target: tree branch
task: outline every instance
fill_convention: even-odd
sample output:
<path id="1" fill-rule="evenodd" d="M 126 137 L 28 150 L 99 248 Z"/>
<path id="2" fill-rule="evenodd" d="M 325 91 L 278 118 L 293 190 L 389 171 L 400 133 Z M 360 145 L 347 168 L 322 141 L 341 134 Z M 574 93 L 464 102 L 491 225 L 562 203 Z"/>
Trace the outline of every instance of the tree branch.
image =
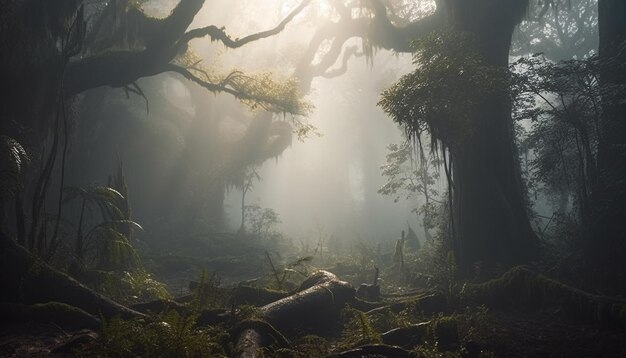
<path id="1" fill-rule="evenodd" d="M 305 0 L 297 7 L 282 21 L 274 28 L 269 30 L 249 35 L 243 38 L 234 40 L 227 34 L 223 28 L 219 28 L 213 25 L 188 31 L 181 38 L 179 42 L 181 46 L 186 44 L 193 39 L 208 36 L 210 37 L 212 41 L 219 41 L 229 48 L 238 48 L 251 42 L 273 36 L 283 31 L 286 25 L 292 21 L 294 17 L 298 14 L 309 4 L 311 0 Z"/>
<path id="2" fill-rule="evenodd" d="M 177 56 L 185 51 L 189 41 L 195 38 L 210 36 L 212 40 L 222 41 L 227 47 L 237 48 L 254 41 L 272 36 L 281 32 L 289 22 L 309 4 L 311 0 L 305 0 L 273 29 L 247 36 L 241 39 L 232 40 L 223 30 L 214 26 L 210 26 L 185 32 L 191 22 L 204 3 L 204 0 L 181 0 L 170 15 L 163 19 L 156 19 L 145 15 L 141 10 L 134 8 L 125 13 L 130 27 L 123 29 L 137 35 L 135 42 L 139 49 L 112 50 L 74 61 L 68 64 L 65 76 L 66 86 L 70 94 L 76 94 L 92 88 L 106 85 L 116 87 L 124 87 L 142 77 L 152 76 L 163 72 L 174 71 L 212 92 L 226 92 L 243 101 L 258 101 L 260 106 L 268 110 L 277 111 L 293 112 L 293 107 L 288 109 L 287 100 L 282 104 L 278 101 L 262 93 L 253 94 L 245 91 L 240 80 L 247 79 L 249 83 L 252 78 L 243 76 L 239 73 L 233 73 L 234 77 L 228 77 L 221 83 L 212 83 L 195 75 L 188 69 L 171 63 Z M 296 109 L 304 112 L 303 108 Z"/>
<path id="3" fill-rule="evenodd" d="M 327 71 L 322 74 L 321 77 L 328 79 L 337 77 L 342 75 L 347 72 L 347 63 L 350 58 L 355 57 L 362 57 L 363 53 L 358 51 L 357 46 L 350 46 L 345 48 L 344 53 L 342 60 L 342 64 L 339 68 Z"/>
<path id="4" fill-rule="evenodd" d="M 238 79 L 255 80 L 251 77 L 245 76 L 239 71 L 234 71 L 217 84 L 200 78 L 187 69 L 175 64 L 168 64 L 164 69 L 164 71 L 174 72 L 179 74 L 185 78 L 199 85 L 209 91 L 215 93 L 227 93 L 242 101 L 247 101 L 257 104 L 265 110 L 273 112 L 278 112 L 298 114 L 304 114 L 304 109 L 298 108 L 294 109 L 288 104 L 289 98 L 283 102 L 262 93 L 251 93 L 247 91 L 242 84 L 238 83 Z"/>
<path id="5" fill-rule="evenodd" d="M 389 19 L 385 5 L 379 0 L 370 0 L 369 5 L 374 15 L 374 19 L 364 18 L 353 19 L 345 9 L 336 6 L 341 16 L 337 22 L 330 22 L 318 29 L 311 40 L 309 46 L 294 74 L 300 81 L 302 91 L 307 93 L 314 77 L 322 76 L 327 78 L 341 75 L 345 72 L 348 59 L 344 57 L 344 61 L 339 71 L 327 71 L 334 65 L 341 54 L 344 43 L 351 38 L 359 37 L 368 41 L 371 45 L 400 52 L 412 52 L 410 42 L 414 39 L 428 34 L 442 27 L 444 23 L 443 12 L 439 6 L 433 14 L 402 27 L 395 26 Z M 324 41 L 332 41 L 331 48 L 318 63 L 312 64 Z"/>
<path id="6" fill-rule="evenodd" d="M 438 6 L 436 11 L 432 14 L 414 22 L 409 23 L 406 27 L 396 27 L 389 19 L 385 5 L 379 0 L 370 0 L 371 8 L 374 13 L 374 17 L 369 35 L 369 39 L 373 45 L 398 52 L 412 52 L 411 46 L 411 41 L 419 37 L 424 36 L 442 27 L 444 23 L 442 7 Z"/>

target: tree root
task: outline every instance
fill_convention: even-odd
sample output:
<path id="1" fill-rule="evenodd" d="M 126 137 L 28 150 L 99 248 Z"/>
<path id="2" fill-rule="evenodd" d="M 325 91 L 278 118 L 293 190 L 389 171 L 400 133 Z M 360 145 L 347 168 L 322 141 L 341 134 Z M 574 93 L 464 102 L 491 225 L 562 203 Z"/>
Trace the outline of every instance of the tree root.
<path id="1" fill-rule="evenodd" d="M 390 309 L 392 312 L 397 313 L 409 308 L 427 315 L 444 312 L 448 311 L 448 305 L 446 297 L 440 293 L 434 293 L 422 296 L 389 304 L 375 303 L 370 303 L 365 301 L 359 302 L 355 302 L 354 307 L 360 310 L 365 311 L 369 314 L 374 313 L 380 310 Z"/>
<path id="2" fill-rule="evenodd" d="M 388 345 L 404 347 L 410 347 L 414 346 L 418 343 L 423 342 L 428 337 L 429 331 L 431 328 L 431 322 L 429 321 L 405 327 L 396 328 L 386 332 L 381 335 L 383 342 Z"/>
<path id="3" fill-rule="evenodd" d="M 95 316 L 102 315 L 107 318 L 118 315 L 124 318 L 143 317 L 143 314 L 119 304 L 88 288 L 72 278 L 36 258 L 24 248 L 5 235 L 0 234 L 0 301 L 28 304 L 58 302 L 79 308 Z"/>
<path id="4" fill-rule="evenodd" d="M 408 351 L 396 346 L 386 345 L 366 345 L 358 348 L 334 354 L 327 357 L 328 358 L 357 358 L 369 356 L 371 355 L 396 358 L 411 357 L 411 352 Z"/>
<path id="5" fill-rule="evenodd" d="M 521 266 L 512 269 L 500 277 L 480 284 L 472 284 L 466 285 L 461 294 L 461 302 L 484 304 L 493 307 L 505 307 L 509 305 L 516 305 L 535 308 L 553 305 L 561 308 L 567 313 L 569 317 L 587 323 L 593 323 L 610 328 L 617 327 L 626 327 L 626 300 L 593 294 L 574 288 L 540 274 L 534 273 L 525 267 Z"/>
<path id="6" fill-rule="evenodd" d="M 153 301 L 138 303 L 130 306 L 129 308 L 136 311 L 146 314 L 154 313 L 152 314 L 160 313 L 172 310 L 176 311 L 179 315 L 186 315 L 190 313 L 188 307 L 178 302 L 172 300 L 164 299 L 158 299 Z"/>
<path id="7" fill-rule="evenodd" d="M 0 321 L 6 323 L 23 323 L 30 322 L 51 323 L 66 330 L 88 329 L 93 330 L 97 329 L 101 323 L 99 319 L 92 315 L 78 308 L 63 303 L 55 302 L 49 302 L 42 304 L 26 305 L 18 303 L 0 303 Z"/>

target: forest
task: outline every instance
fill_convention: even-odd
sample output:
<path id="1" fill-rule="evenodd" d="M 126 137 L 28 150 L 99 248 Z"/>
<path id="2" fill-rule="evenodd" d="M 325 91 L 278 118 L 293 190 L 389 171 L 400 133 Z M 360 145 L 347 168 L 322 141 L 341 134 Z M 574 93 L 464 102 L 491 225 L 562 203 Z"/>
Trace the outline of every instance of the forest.
<path id="1" fill-rule="evenodd" d="M 626 357 L 626 0 L 0 0 L 0 357 L 445 357 Z"/>

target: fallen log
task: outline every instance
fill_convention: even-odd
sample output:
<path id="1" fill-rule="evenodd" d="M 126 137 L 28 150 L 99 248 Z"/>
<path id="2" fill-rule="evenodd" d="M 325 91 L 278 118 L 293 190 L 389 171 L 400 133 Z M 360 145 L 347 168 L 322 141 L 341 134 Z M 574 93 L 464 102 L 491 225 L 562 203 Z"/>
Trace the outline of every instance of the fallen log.
<path id="1" fill-rule="evenodd" d="M 348 283 L 341 281 L 332 273 L 325 271 L 318 271 L 305 280 L 294 294 L 264 306 L 260 307 L 261 318 L 279 332 L 285 332 L 295 329 L 301 329 L 304 321 L 307 329 L 319 329 L 327 326 L 335 320 L 344 304 L 354 299 L 355 291 Z M 276 337 L 270 337 L 267 333 L 253 327 L 245 330 L 240 334 L 234 352 L 234 357 L 256 358 L 261 348 L 276 341 Z"/>
<path id="2" fill-rule="evenodd" d="M 156 314 L 174 310 L 180 315 L 185 316 L 190 313 L 190 309 L 186 306 L 180 303 L 173 300 L 163 299 L 158 299 L 152 301 L 139 303 L 129 306 L 130 309 L 146 314 Z"/>
<path id="3" fill-rule="evenodd" d="M 101 315 L 107 318 L 118 315 L 124 318 L 143 317 L 143 314 L 125 307 L 98 293 L 88 288 L 66 274 L 59 271 L 37 258 L 4 234 L 0 234 L 0 301 L 25 304 L 27 305 L 51 302 L 58 302 L 79 308 L 95 316 Z"/>
<path id="4" fill-rule="evenodd" d="M 289 296 L 287 292 L 247 286 L 238 286 L 232 289 L 231 302 L 236 305 L 244 305 L 263 306 Z"/>

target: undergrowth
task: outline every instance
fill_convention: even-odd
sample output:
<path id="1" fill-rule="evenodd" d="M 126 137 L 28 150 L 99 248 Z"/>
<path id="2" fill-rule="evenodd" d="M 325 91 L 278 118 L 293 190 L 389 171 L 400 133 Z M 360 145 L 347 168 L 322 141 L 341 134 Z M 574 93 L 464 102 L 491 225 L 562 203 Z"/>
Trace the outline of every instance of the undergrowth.
<path id="1" fill-rule="evenodd" d="M 108 357 L 200 357 L 227 357 L 230 337 L 226 331 L 218 327 L 195 328 L 196 315 L 182 316 L 175 311 L 170 311 L 164 314 L 152 317 L 146 320 L 125 320 L 118 318 L 114 318 L 109 321 L 103 320 L 103 325 L 98 343 L 97 356 Z"/>

